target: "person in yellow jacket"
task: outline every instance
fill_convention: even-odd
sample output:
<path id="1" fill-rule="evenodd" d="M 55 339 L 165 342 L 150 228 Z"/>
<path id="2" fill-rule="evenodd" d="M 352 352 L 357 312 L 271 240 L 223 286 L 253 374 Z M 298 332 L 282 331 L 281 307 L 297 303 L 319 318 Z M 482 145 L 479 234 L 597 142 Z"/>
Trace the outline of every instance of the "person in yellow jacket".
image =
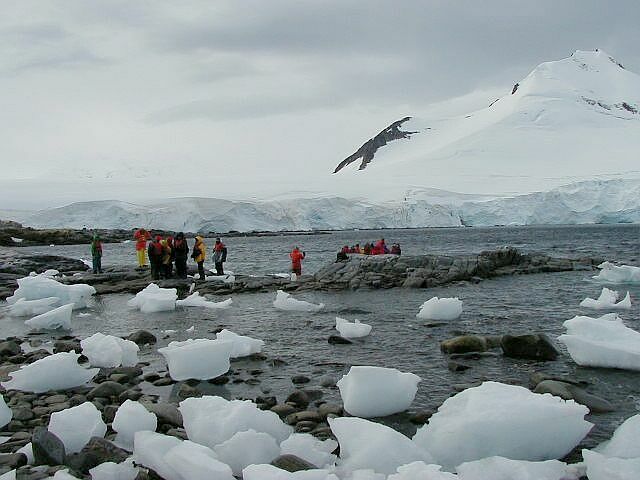
<path id="1" fill-rule="evenodd" d="M 198 272 L 201 280 L 205 280 L 204 263 L 206 256 L 206 247 L 201 236 L 195 236 L 195 242 L 191 256 L 198 265 Z"/>

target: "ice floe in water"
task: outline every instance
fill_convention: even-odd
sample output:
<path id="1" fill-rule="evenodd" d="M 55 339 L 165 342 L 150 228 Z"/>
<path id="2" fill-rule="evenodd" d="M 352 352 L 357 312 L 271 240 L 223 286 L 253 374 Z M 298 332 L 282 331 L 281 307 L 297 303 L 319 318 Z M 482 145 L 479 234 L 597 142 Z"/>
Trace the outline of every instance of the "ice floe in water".
<path id="1" fill-rule="evenodd" d="M 176 306 L 181 307 L 199 307 L 211 309 L 226 309 L 232 306 L 232 298 L 219 302 L 214 302 L 206 300 L 206 297 L 200 296 L 199 292 L 195 292 L 182 300 L 176 300 Z"/>
<path id="2" fill-rule="evenodd" d="M 637 480 L 640 476 L 640 458 L 628 458 L 608 457 L 593 451 L 585 449 L 581 451 L 586 465 L 586 473 L 589 480 Z"/>
<path id="3" fill-rule="evenodd" d="M 370 366 L 352 366 L 347 374 L 342 377 L 337 383 L 343 402 L 345 410 L 352 415 L 362 417 L 373 417 L 386 416 L 406 410 L 412 403 L 416 394 L 420 377 L 412 373 L 405 373 L 396 369 Z"/>
<path id="4" fill-rule="evenodd" d="M 328 418 L 329 426 L 337 439 L 340 446 L 340 456 L 338 463 L 340 469 L 347 472 L 362 469 L 372 469 L 376 472 L 387 474 L 395 473 L 398 467 L 416 461 L 423 461 L 429 464 L 434 463 L 430 453 L 417 445 L 404 435 L 387 426 L 356 417 Z"/>
<path id="5" fill-rule="evenodd" d="M 230 439 L 238 432 L 250 430 L 266 433 L 273 437 L 278 443 L 289 437 L 293 430 L 290 426 L 285 424 L 274 412 L 261 410 L 252 402 L 248 400 L 229 400 L 216 396 L 205 396 L 198 398 L 189 398 L 179 403 L 179 409 L 183 418 L 184 427 L 190 440 L 212 448 Z"/>
<path id="6" fill-rule="evenodd" d="M 474 461 L 463 463 L 456 468 L 459 480 L 485 480 L 494 479 L 517 480 L 568 480 L 575 477 L 569 473 L 566 463 L 556 460 L 549 460 L 536 462 L 521 460 L 514 460 L 498 456 L 494 456 Z"/>
<path id="7" fill-rule="evenodd" d="M 420 310 L 416 316 L 418 319 L 437 320 L 453 320 L 459 318 L 463 309 L 463 302 L 456 297 L 454 298 L 440 298 L 436 296 L 430 299 L 421 305 Z"/>
<path id="8" fill-rule="evenodd" d="M 137 354 L 139 350 L 138 345 L 134 342 L 110 335 L 105 335 L 99 332 L 85 339 L 81 340 L 82 353 L 89 359 L 91 366 L 105 368 L 109 368 L 123 366 L 135 366 L 138 362 Z"/>
<path id="9" fill-rule="evenodd" d="M 432 453 L 436 463 L 442 465 L 444 469 L 450 471 L 462 463 L 493 456 L 500 456 L 517 460 L 540 461 L 561 458 L 571 451 L 594 426 L 583 418 L 589 412 L 588 408 L 571 400 L 567 401 L 549 394 L 536 394 L 523 387 L 493 382 L 485 382 L 479 386 L 467 389 L 446 400 L 425 426 L 421 427 L 413 438 L 413 442 Z"/>
<path id="10" fill-rule="evenodd" d="M 61 352 L 46 357 L 27 365 L 22 366 L 19 370 L 10 373 L 11 380 L 2 382 L 2 386 L 7 390 L 11 389 L 39 393 L 51 390 L 62 390 L 82 385 L 88 382 L 98 373 L 99 369 L 95 368 L 86 369 L 76 362 L 81 355 L 73 352 Z"/>
<path id="11" fill-rule="evenodd" d="M 27 300 L 23 298 L 18 299 L 15 303 L 9 306 L 9 315 L 14 316 L 33 316 L 42 314 L 54 309 L 60 305 L 60 299 L 57 297 L 47 297 L 42 299 L 32 300 Z"/>
<path id="12" fill-rule="evenodd" d="M 213 448 L 219 460 L 231 467 L 233 474 L 239 476 L 244 468 L 253 464 L 262 464 L 269 463 L 280 455 L 280 448 L 274 438 L 270 434 L 249 429 L 249 430 L 238 432 L 231 438 Z"/>
<path id="13" fill-rule="evenodd" d="M 137 308 L 144 313 L 151 313 L 175 310 L 177 295 L 177 290 L 174 288 L 160 288 L 156 283 L 151 283 L 141 291 L 137 293 L 135 297 L 127 302 L 128 306 Z"/>
<path id="14" fill-rule="evenodd" d="M 640 333 L 624 325 L 623 321 L 614 313 L 609 313 L 596 319 L 585 316 L 577 316 L 564 322 L 563 326 L 566 328 L 566 334 L 561 335 L 558 340 L 564 344 L 573 360 L 579 365 L 584 366 L 640 370 Z"/>
<path id="15" fill-rule="evenodd" d="M 7 424 L 12 420 L 13 414 L 12 410 L 8 407 L 3 397 L 0 393 L 0 428 L 4 427 Z"/>
<path id="16" fill-rule="evenodd" d="M 295 299 L 288 293 L 278 289 L 273 305 L 277 309 L 287 311 L 317 312 L 324 308 L 324 303 L 316 304 Z"/>
<path id="17" fill-rule="evenodd" d="M 233 342 L 207 339 L 189 339 L 181 342 L 175 341 L 169 343 L 167 347 L 159 348 L 158 352 L 162 354 L 167 363 L 170 376 L 175 380 L 183 380 L 192 379 L 205 380 L 217 377 L 227 372 L 230 367 L 230 357 L 233 347 Z"/>
<path id="18" fill-rule="evenodd" d="M 117 445 L 130 451 L 133 449 L 135 433 L 139 431 L 155 431 L 157 426 L 157 420 L 156 415 L 150 412 L 139 402 L 130 400 L 126 400 L 118 409 L 113 420 L 112 427 L 117 434 L 115 441 Z"/>
<path id="19" fill-rule="evenodd" d="M 598 299 L 589 298 L 585 298 L 580 304 L 581 307 L 603 310 L 618 309 L 631 309 L 631 304 L 630 295 L 628 291 L 624 299 L 619 302 L 617 302 L 619 295 L 617 291 L 611 290 L 605 287 L 604 286 Z"/>
<path id="20" fill-rule="evenodd" d="M 640 267 L 627 265 L 618 266 L 609 262 L 605 262 L 597 266 L 601 269 L 598 275 L 591 277 L 596 281 L 604 283 L 618 284 L 625 283 L 640 283 Z"/>
<path id="21" fill-rule="evenodd" d="M 321 468 L 325 467 L 329 468 L 334 466 L 337 457 L 332 452 L 337 448 L 338 444 L 335 440 L 331 439 L 321 440 L 308 433 L 293 433 L 280 444 L 281 454 L 290 454 L 295 455 Z"/>
<path id="22" fill-rule="evenodd" d="M 339 317 L 336 317 L 336 328 L 342 337 L 347 338 L 358 338 L 366 336 L 371 332 L 372 326 L 364 323 L 362 323 L 356 319 L 353 323 Z"/>
<path id="23" fill-rule="evenodd" d="M 95 287 L 85 284 L 65 285 L 53 279 L 41 274 L 40 275 L 24 277 L 17 280 L 18 286 L 13 295 L 6 299 L 7 303 L 12 305 L 16 303 L 21 299 L 30 300 L 39 300 L 51 297 L 57 297 L 60 304 L 74 303 L 74 309 L 79 308 L 85 308 L 87 300 L 96 293 Z"/>
<path id="24" fill-rule="evenodd" d="M 89 441 L 93 437 L 104 437 L 107 427 L 102 418 L 100 411 L 90 402 L 86 402 L 77 406 L 60 411 L 52 413 L 49 421 L 48 430 L 59 438 L 64 443 L 66 453 L 72 453 L 79 452 Z"/>
<path id="25" fill-rule="evenodd" d="M 43 313 L 25 321 L 25 324 L 34 329 L 48 329 L 52 330 L 60 328 L 67 330 L 71 330 L 71 317 L 73 309 L 73 304 L 68 304 L 56 308 L 45 313 Z"/>
<path id="26" fill-rule="evenodd" d="M 239 335 L 227 329 L 224 329 L 216 334 L 216 339 L 222 341 L 228 341 L 233 344 L 230 356 L 232 358 L 237 358 L 246 356 L 261 352 L 264 342 L 263 340 L 256 339 L 246 336 Z"/>

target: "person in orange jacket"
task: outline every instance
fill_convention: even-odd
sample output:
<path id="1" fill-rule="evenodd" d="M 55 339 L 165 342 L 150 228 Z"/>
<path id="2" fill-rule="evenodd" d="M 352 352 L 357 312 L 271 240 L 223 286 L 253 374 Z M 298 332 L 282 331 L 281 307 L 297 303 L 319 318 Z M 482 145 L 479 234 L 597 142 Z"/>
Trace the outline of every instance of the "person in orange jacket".
<path id="1" fill-rule="evenodd" d="M 292 263 L 292 272 L 297 275 L 301 275 L 302 264 L 302 260 L 305 258 L 306 254 L 304 251 L 300 251 L 298 246 L 295 246 L 291 252 L 290 256 Z"/>
<path id="2" fill-rule="evenodd" d="M 134 234 L 134 238 L 136 241 L 136 248 L 138 263 L 138 267 L 146 267 L 146 259 L 147 241 L 151 239 L 150 233 L 143 228 L 139 228 Z"/>
<path id="3" fill-rule="evenodd" d="M 200 280 L 205 280 L 205 273 L 203 265 L 206 258 L 206 247 L 201 236 L 195 236 L 195 242 L 191 256 L 197 264 Z"/>

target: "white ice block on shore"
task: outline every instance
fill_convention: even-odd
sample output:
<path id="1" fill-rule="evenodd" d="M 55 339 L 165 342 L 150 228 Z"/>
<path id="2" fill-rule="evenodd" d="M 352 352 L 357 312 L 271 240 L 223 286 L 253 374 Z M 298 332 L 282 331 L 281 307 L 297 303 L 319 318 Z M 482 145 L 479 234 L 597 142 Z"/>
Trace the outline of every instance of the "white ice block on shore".
<path id="1" fill-rule="evenodd" d="M 26 300 L 25 298 L 21 298 L 9 306 L 9 315 L 14 316 L 34 316 L 42 314 L 54 309 L 60 306 L 60 297 L 45 297 L 45 298 L 34 300 Z"/>
<path id="2" fill-rule="evenodd" d="M 246 336 L 239 335 L 227 329 L 224 329 L 216 334 L 216 339 L 222 341 L 227 341 L 232 343 L 231 358 L 238 358 L 258 353 L 260 353 L 264 345 L 264 341 Z"/>
<path id="3" fill-rule="evenodd" d="M 7 303 L 12 305 L 22 298 L 26 300 L 40 300 L 45 298 L 54 297 L 59 298 L 60 304 L 74 303 L 74 309 L 86 307 L 86 303 L 89 298 L 96 293 L 95 287 L 85 284 L 78 284 L 66 285 L 46 276 L 39 275 L 20 278 L 17 280 L 18 286 L 13 295 L 6 299 Z"/>
<path id="4" fill-rule="evenodd" d="M 71 330 L 71 317 L 73 309 L 73 304 L 67 304 L 62 306 L 61 306 L 34 317 L 25 321 L 25 324 L 34 329 L 44 329 L 53 330 L 58 329 Z"/>
<path id="5" fill-rule="evenodd" d="M 156 283 L 151 283 L 141 291 L 137 293 L 135 297 L 127 302 L 128 306 L 137 308 L 144 313 L 155 313 L 165 311 L 170 311 L 175 310 L 177 295 L 177 290 L 174 288 L 160 288 Z"/>
<path id="6" fill-rule="evenodd" d="M 91 366 L 103 368 L 109 368 L 123 366 L 135 366 L 138 362 L 137 354 L 139 350 L 138 345 L 134 342 L 110 335 L 105 335 L 100 332 L 98 332 L 93 335 L 85 339 L 81 340 L 82 353 L 89 359 Z"/>
<path id="7" fill-rule="evenodd" d="M 139 402 L 130 400 L 126 400 L 118 409 L 113 420 L 112 425 L 113 430 L 117 433 L 115 443 L 125 449 L 130 451 L 133 449 L 135 433 L 139 431 L 155 431 L 157 426 L 157 419 L 156 415 L 150 412 Z"/>
<path id="8" fill-rule="evenodd" d="M 48 430 L 59 438 L 65 445 L 66 454 L 79 452 L 89 441 L 93 437 L 104 437 L 107 427 L 102 418 L 100 411 L 90 402 L 86 402 L 74 407 L 57 412 L 52 413 L 49 421 Z"/>
<path id="9" fill-rule="evenodd" d="M 219 376 L 227 372 L 230 367 L 230 357 L 233 347 L 233 342 L 228 341 L 204 339 L 189 339 L 181 342 L 175 341 L 169 343 L 167 347 L 159 348 L 158 352 L 162 354 L 167 362 L 170 376 L 175 380 L 185 380 L 189 379 L 208 380 Z"/>

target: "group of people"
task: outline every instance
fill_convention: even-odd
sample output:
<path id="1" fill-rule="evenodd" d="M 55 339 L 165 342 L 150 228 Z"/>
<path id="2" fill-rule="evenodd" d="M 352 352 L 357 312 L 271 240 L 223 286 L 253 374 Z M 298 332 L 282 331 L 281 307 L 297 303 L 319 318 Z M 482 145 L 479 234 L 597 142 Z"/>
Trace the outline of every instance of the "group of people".
<path id="1" fill-rule="evenodd" d="M 341 250 L 338 254 L 338 260 L 343 260 L 347 258 L 347 254 L 353 254 L 376 255 L 388 254 L 401 255 L 401 249 L 399 243 L 393 243 L 390 249 L 385 242 L 384 238 L 382 238 L 376 242 L 366 243 L 361 247 L 359 243 L 358 243 L 351 247 L 347 245 L 343 246 Z"/>

